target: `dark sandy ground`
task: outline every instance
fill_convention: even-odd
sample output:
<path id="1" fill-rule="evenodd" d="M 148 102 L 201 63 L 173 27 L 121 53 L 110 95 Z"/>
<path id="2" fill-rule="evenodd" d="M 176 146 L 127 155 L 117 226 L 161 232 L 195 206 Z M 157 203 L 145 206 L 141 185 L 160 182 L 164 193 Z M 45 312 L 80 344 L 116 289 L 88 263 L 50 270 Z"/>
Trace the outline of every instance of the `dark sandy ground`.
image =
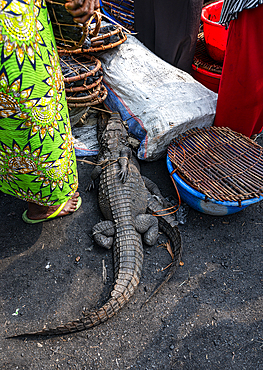
<path id="1" fill-rule="evenodd" d="M 99 249 L 92 241 L 91 228 L 102 217 L 98 209 L 96 190 L 89 194 L 84 191 L 92 167 L 86 164 L 79 164 L 80 188 L 83 204 L 80 210 L 74 215 L 33 226 L 22 223 L 21 215 L 25 207 L 23 202 L 0 193 L 0 221 L 1 225 L 0 242 L 1 259 L 0 324 L 0 370 L 29 370 L 52 369 L 74 370 L 97 369 L 187 369 L 256 370 L 263 369 L 263 330 L 262 319 L 263 313 L 262 262 L 263 240 L 263 203 L 258 203 L 232 216 L 216 217 L 202 214 L 190 209 L 183 223 L 179 225 L 184 247 L 183 258 L 184 264 L 156 296 L 145 307 L 140 307 L 163 276 L 161 269 L 169 264 L 170 257 L 167 251 L 159 247 L 146 248 L 143 273 L 139 287 L 130 302 L 114 317 L 107 322 L 91 330 L 65 336 L 27 339 L 5 339 L 16 332 L 40 329 L 46 324 L 56 324 L 80 317 L 84 307 L 88 309 L 100 304 L 108 295 L 112 282 L 112 253 Z M 142 172 L 158 184 L 164 196 L 176 196 L 163 159 L 152 163 L 142 163 Z M 107 270 L 107 283 L 103 284 L 103 262 Z M 262 145 L 262 137 L 257 141 Z"/>

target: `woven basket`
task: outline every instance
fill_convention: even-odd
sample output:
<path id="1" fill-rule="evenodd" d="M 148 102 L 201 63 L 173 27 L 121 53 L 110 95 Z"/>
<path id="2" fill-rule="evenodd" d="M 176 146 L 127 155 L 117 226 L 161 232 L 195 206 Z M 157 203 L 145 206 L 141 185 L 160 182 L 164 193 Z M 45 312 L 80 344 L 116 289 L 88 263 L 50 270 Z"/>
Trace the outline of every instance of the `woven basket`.
<path id="1" fill-rule="evenodd" d="M 101 87 L 101 85 L 100 84 L 89 90 L 79 92 L 75 92 L 70 95 L 67 95 L 66 98 L 68 103 L 86 103 L 96 99 L 99 95 Z"/>
<path id="2" fill-rule="evenodd" d="M 261 197 L 263 193 L 263 148 L 255 142 L 239 133 L 233 131 L 227 128 L 209 127 L 211 128 L 196 129 L 190 130 L 172 141 L 168 149 L 168 156 L 173 165 L 174 171 L 182 180 L 192 188 L 205 195 L 207 199 L 213 199 L 219 201 L 223 201 L 238 202 L 241 207 L 241 201 Z"/>
<path id="3" fill-rule="evenodd" d="M 120 25 L 108 25 L 101 28 L 101 22 L 104 16 L 103 14 L 98 11 L 94 11 L 94 18 L 90 18 L 88 26 L 89 30 L 88 36 L 89 38 L 89 43 L 84 43 L 78 47 L 74 47 L 74 54 L 91 53 L 95 53 L 106 50 L 111 49 L 121 44 L 127 40 L 127 36 Z M 58 46 L 58 52 L 60 56 L 66 53 L 72 53 L 72 48 L 68 49 L 60 46 Z M 93 19 L 95 19 L 95 27 L 91 27 L 90 24 Z"/>
<path id="4" fill-rule="evenodd" d="M 127 37 L 127 36 L 123 31 L 121 26 L 117 25 L 110 25 L 102 27 L 101 27 L 97 35 L 91 38 L 91 45 L 89 49 L 85 50 L 85 47 L 81 49 L 87 52 L 95 53 L 97 52 L 106 50 L 111 49 L 121 44 L 126 41 Z"/>
<path id="5" fill-rule="evenodd" d="M 83 99 L 79 98 L 78 100 L 77 98 L 71 99 L 67 99 L 68 105 L 71 108 L 77 108 L 93 106 L 103 103 L 107 96 L 107 90 L 106 88 L 102 83 L 99 87 L 101 88 L 95 92 L 91 93 L 90 94 L 87 98 L 84 97 Z"/>
<path id="6" fill-rule="evenodd" d="M 222 63 L 216 62 L 210 57 L 207 51 L 204 38 L 204 33 L 200 32 L 198 35 L 197 43 L 194 57 L 193 62 L 193 63 L 197 68 L 201 68 L 210 72 L 211 72 L 222 75 Z"/>
<path id="7" fill-rule="evenodd" d="M 103 74 L 101 67 L 101 62 L 96 58 L 87 54 L 83 54 L 79 55 L 64 53 L 65 54 L 60 56 L 60 62 L 64 79 L 66 94 L 66 98 L 69 106 L 76 107 L 83 107 L 93 105 L 97 102 L 99 103 L 106 98 L 107 94 L 106 93 L 107 91 L 102 84 Z"/>
<path id="8" fill-rule="evenodd" d="M 112 19 L 115 20 L 120 24 L 126 28 L 131 31 L 134 31 L 134 1 L 132 0 L 113 0 L 115 1 L 107 0 L 101 0 L 102 5 L 103 5 L 102 9 L 103 13 L 104 11 L 114 18 Z"/>
<path id="9" fill-rule="evenodd" d="M 72 54 L 65 54 L 60 56 L 60 63 L 62 70 L 67 95 L 71 93 L 89 90 L 97 86 L 102 81 L 103 75 L 101 68 L 101 62 L 96 58 L 87 54 L 76 55 Z"/>
<path id="10" fill-rule="evenodd" d="M 79 48 L 83 46 L 87 48 L 90 47 L 90 41 L 89 36 L 95 36 L 100 28 L 101 20 L 100 12 L 94 12 L 94 14 L 84 25 L 75 23 L 72 16 L 65 8 L 66 0 L 47 0 L 47 7 L 51 21 L 56 42 L 59 49 L 72 51 Z M 89 30 L 90 24 L 94 19 L 96 23 L 96 26 L 91 33 Z"/>

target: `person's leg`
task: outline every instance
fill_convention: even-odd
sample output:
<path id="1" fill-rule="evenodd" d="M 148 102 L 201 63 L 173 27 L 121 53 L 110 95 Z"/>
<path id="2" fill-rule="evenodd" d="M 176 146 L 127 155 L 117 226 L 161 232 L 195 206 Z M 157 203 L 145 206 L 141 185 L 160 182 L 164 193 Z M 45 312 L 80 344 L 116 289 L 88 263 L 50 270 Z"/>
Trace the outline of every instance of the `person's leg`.
<path id="1" fill-rule="evenodd" d="M 29 203 L 28 218 L 37 219 L 45 219 L 62 204 L 65 206 L 58 215 L 62 215 L 73 212 L 77 208 L 78 198 L 77 189 L 78 185 L 76 161 L 65 94 L 64 85 L 51 24 L 48 20 L 46 7 L 38 9 L 37 20 L 30 4 L 21 4 L 21 19 L 19 23 L 13 15 L 15 5 L 12 1 L 4 10 L 0 22 L 4 23 L 5 27 L 0 27 L 0 30 L 10 31 L 3 38 L 0 48 L 1 57 L 0 112 L 0 190 L 24 200 Z M 37 33 L 33 32 L 36 28 Z"/>
<path id="2" fill-rule="evenodd" d="M 28 210 L 26 214 L 27 218 L 31 220 L 41 220 L 46 219 L 52 216 L 59 206 L 43 206 L 33 203 L 29 202 L 28 205 Z M 79 194 L 77 191 L 66 203 L 56 216 L 58 217 L 67 215 L 74 212 L 78 207 L 79 198 Z"/>
<path id="3" fill-rule="evenodd" d="M 193 58 L 195 50 L 200 21 L 203 0 L 135 0 L 134 4 L 135 20 L 135 31 L 138 32 L 137 38 L 148 48 L 162 59 L 179 68 L 190 73 Z"/>
<path id="4" fill-rule="evenodd" d="M 263 56 L 262 40 L 263 30 L 263 5 L 260 5 L 256 8 L 245 10 L 238 15 L 238 19 L 230 22 L 228 39 L 221 80 L 219 88 L 216 115 L 214 125 L 218 127 L 228 127 L 249 137 L 260 132 L 263 126 L 263 106 L 262 102 L 263 92 L 263 68 L 262 64 Z"/>
<path id="5" fill-rule="evenodd" d="M 155 52 L 155 28 L 154 5 L 154 0 L 134 0 L 134 26 L 135 32 L 139 32 L 136 36 L 138 40 L 142 42 L 147 48 L 153 52 Z"/>
<path id="6" fill-rule="evenodd" d="M 178 68 L 190 73 L 200 24 L 201 11 L 203 2 L 203 0 L 165 0 L 154 0 L 155 24 L 155 53 L 163 59 Z"/>

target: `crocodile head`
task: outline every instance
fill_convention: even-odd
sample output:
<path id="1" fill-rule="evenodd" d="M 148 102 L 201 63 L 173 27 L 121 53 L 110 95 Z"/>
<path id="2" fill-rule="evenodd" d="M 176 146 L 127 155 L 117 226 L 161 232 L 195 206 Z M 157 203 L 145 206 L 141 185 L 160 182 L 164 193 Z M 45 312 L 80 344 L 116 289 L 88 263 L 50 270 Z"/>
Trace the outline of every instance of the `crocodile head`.
<path id="1" fill-rule="evenodd" d="M 128 145 L 127 138 L 128 140 L 128 133 L 127 126 L 126 122 L 123 121 L 118 113 L 112 113 L 107 125 L 102 134 L 101 139 L 101 146 L 105 149 L 106 149 L 111 153 L 119 152 L 123 146 Z"/>

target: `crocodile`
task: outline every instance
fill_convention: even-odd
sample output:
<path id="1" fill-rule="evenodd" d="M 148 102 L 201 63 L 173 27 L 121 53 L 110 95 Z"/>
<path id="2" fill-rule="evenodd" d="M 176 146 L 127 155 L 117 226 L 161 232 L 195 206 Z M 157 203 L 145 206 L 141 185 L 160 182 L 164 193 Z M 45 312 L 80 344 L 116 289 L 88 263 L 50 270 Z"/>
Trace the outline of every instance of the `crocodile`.
<path id="1" fill-rule="evenodd" d="M 106 321 L 118 312 L 130 299 L 139 283 L 143 264 L 143 246 L 142 237 L 145 244 L 153 246 L 156 242 L 160 228 L 169 238 L 174 256 L 169 277 L 173 273 L 179 263 L 182 251 L 180 235 L 174 215 L 161 210 L 167 206 L 167 202 L 154 182 L 140 174 L 139 166 L 128 143 L 128 124 L 123 121 L 118 113 L 112 113 L 109 118 L 102 119 L 98 125 L 98 140 L 100 144 L 100 150 L 97 160 L 97 164 L 91 174 L 88 190 L 92 190 L 95 186 L 95 181 L 99 177 L 99 187 L 98 196 L 99 206 L 105 219 L 94 226 L 92 230 L 94 239 L 97 244 L 107 249 L 113 248 L 114 270 L 114 284 L 109 298 L 102 307 L 90 312 L 83 312 L 83 317 L 79 319 L 54 328 L 45 328 L 36 332 L 27 333 L 22 335 L 55 335 L 72 333 L 88 329 Z"/>

